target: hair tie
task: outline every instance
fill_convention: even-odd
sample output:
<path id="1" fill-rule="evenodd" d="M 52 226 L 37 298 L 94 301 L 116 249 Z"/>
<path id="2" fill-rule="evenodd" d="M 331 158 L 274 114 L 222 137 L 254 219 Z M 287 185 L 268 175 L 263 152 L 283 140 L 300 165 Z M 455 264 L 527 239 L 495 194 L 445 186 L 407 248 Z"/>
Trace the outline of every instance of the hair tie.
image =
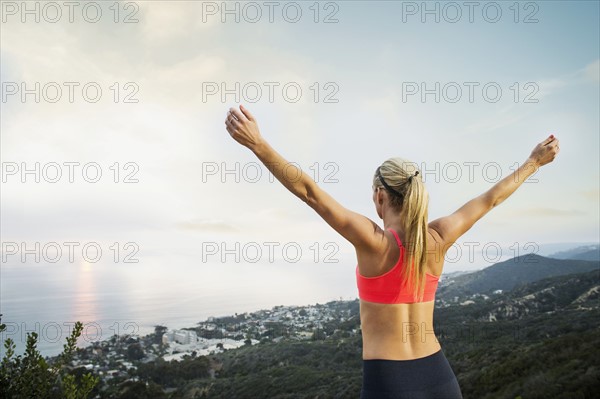
<path id="1" fill-rule="evenodd" d="M 408 178 L 409 182 L 412 182 L 412 179 L 413 177 L 418 175 L 419 171 L 416 171 L 414 175 L 412 175 Z"/>

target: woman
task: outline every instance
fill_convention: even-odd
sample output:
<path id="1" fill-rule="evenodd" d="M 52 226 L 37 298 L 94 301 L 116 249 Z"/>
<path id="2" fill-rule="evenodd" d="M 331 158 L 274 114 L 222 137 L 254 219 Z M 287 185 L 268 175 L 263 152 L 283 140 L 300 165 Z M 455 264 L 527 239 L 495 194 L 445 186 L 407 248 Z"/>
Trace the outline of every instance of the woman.
<path id="1" fill-rule="evenodd" d="M 225 121 L 226 129 L 235 140 L 250 149 L 285 187 L 316 211 L 329 225 L 354 245 L 358 261 L 356 275 L 360 301 L 360 312 L 363 346 L 363 381 L 361 399 L 408 398 L 463 398 L 457 379 L 444 354 L 433 330 L 433 314 L 435 293 L 447 249 L 478 220 L 513 193 L 521 184 L 541 166 L 553 161 L 559 150 L 558 139 L 551 135 L 535 147 L 523 165 L 482 194 L 469 201 L 451 215 L 428 222 L 428 194 L 416 164 L 397 158 L 387 159 L 376 171 L 373 178 L 373 199 L 378 215 L 383 221 L 384 229 L 366 217 L 346 209 L 324 191 L 307 175 L 298 169 L 290 173 L 286 168 L 297 168 L 290 164 L 269 145 L 260 134 L 256 119 L 241 105 L 239 110 L 231 107 Z"/>

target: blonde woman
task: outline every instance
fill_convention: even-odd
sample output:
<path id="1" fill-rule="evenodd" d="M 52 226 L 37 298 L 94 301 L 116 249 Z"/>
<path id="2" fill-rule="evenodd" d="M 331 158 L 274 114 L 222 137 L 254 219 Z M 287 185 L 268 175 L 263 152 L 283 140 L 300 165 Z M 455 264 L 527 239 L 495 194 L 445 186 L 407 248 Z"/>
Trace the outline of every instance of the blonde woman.
<path id="1" fill-rule="evenodd" d="M 225 121 L 226 129 L 237 142 L 250 149 L 284 186 L 314 210 L 334 229 L 355 247 L 357 258 L 356 276 L 360 305 L 360 314 L 363 345 L 363 379 L 361 399 L 407 398 L 416 399 L 451 399 L 463 397 L 456 377 L 435 335 L 433 328 L 434 299 L 439 279 L 442 273 L 445 254 L 449 247 L 481 218 L 510 195 L 541 166 L 553 161 L 559 151 L 558 140 L 552 135 L 537 145 L 523 164 L 517 170 L 484 193 L 466 203 L 451 215 L 428 222 L 428 193 L 416 164 L 400 158 L 391 158 L 382 163 L 374 172 L 372 198 L 378 215 L 383 221 L 383 230 L 371 219 L 345 208 L 323 190 L 307 175 L 298 169 L 291 173 L 286 168 L 296 168 L 275 151 L 261 135 L 256 120 L 244 106 L 239 109 L 230 108 Z"/>

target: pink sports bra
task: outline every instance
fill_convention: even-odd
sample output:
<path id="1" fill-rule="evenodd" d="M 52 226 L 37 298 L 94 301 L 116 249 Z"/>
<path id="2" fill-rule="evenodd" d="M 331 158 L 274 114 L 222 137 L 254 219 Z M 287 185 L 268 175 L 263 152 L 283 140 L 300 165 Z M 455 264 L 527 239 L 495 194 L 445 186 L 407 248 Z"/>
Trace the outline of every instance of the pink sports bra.
<path id="1" fill-rule="evenodd" d="M 361 275 L 357 264 L 356 271 L 357 286 L 360 299 L 371 302 L 383 303 L 390 304 L 405 303 L 426 302 L 434 300 L 439 280 L 439 276 L 434 275 L 426 272 L 426 279 L 423 300 L 419 301 L 413 296 L 411 287 L 408 287 L 401 274 L 405 250 L 396 231 L 389 229 L 393 233 L 400 249 L 400 255 L 397 263 L 391 270 L 381 275 L 373 277 L 366 277 Z"/>

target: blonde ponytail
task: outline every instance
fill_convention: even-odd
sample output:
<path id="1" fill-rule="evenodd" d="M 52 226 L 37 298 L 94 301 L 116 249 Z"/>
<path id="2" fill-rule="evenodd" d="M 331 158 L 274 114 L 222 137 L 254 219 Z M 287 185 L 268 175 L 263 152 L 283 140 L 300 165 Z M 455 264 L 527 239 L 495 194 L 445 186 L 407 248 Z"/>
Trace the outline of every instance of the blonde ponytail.
<path id="1" fill-rule="evenodd" d="M 378 173 L 392 191 L 388 190 L 391 206 L 400 211 L 400 217 L 402 222 L 405 239 L 402 243 L 405 249 L 403 276 L 404 281 L 414 288 L 413 295 L 421 302 L 424 294 L 426 261 L 428 210 L 429 196 L 416 164 L 401 158 L 389 158 L 378 168 L 373 183 L 373 187 L 383 187 L 387 189 L 378 177 Z"/>

